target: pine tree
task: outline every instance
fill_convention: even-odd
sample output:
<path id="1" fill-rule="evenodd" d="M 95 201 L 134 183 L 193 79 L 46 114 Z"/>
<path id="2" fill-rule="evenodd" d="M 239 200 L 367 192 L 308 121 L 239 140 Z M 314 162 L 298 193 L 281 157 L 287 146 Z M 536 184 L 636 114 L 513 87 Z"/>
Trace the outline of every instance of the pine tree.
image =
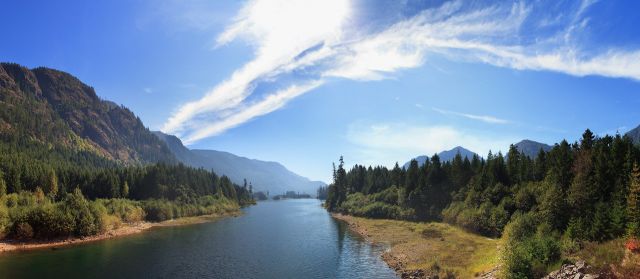
<path id="1" fill-rule="evenodd" d="M 122 198 L 127 198 L 129 195 L 129 186 L 127 181 L 126 181 L 122 184 L 122 188 L 120 192 Z"/>
<path id="2" fill-rule="evenodd" d="M 0 170 L 0 197 L 3 197 L 7 192 L 7 187 L 6 182 L 5 182 L 3 173 Z"/>
<path id="3" fill-rule="evenodd" d="M 407 194 L 409 194 L 415 189 L 419 186 L 418 185 L 420 173 L 418 162 L 415 160 L 411 160 L 409 167 L 406 172 L 405 179 L 405 183 L 404 183 L 406 188 Z"/>
<path id="4" fill-rule="evenodd" d="M 637 163 L 635 163 L 630 177 L 629 192 L 627 198 L 627 216 L 628 222 L 627 224 L 628 234 L 633 237 L 640 237 L 640 168 Z"/>
<path id="5" fill-rule="evenodd" d="M 57 175 L 53 169 L 50 169 L 48 173 L 47 182 L 46 189 L 45 187 L 46 193 L 47 195 L 53 198 L 57 197 L 58 190 L 59 188 Z"/>

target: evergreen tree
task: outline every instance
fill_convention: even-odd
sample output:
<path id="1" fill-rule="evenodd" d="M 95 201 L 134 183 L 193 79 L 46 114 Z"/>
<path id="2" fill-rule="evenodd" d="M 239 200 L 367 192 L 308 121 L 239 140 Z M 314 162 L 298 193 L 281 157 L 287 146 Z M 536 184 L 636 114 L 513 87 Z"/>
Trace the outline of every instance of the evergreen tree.
<path id="1" fill-rule="evenodd" d="M 630 178 L 629 192 L 627 198 L 627 224 L 628 234 L 633 237 L 640 237 L 640 168 L 638 164 L 634 164 L 633 169 L 631 173 Z"/>
<path id="2" fill-rule="evenodd" d="M 4 179 L 4 176 L 1 170 L 0 172 L 0 198 L 2 198 L 5 194 L 6 196 L 7 191 L 7 187 L 6 183 Z"/>
<path id="3" fill-rule="evenodd" d="M 54 198 L 57 196 L 59 188 L 58 182 L 58 178 L 54 170 L 50 169 L 48 173 L 48 177 L 45 190 L 46 194 L 50 197 Z"/>
<path id="4" fill-rule="evenodd" d="M 412 191 L 418 187 L 418 185 L 420 174 L 418 163 L 414 158 L 410 163 L 409 167 L 406 172 L 405 179 L 405 183 L 404 183 L 407 193 L 411 193 Z"/>
<path id="5" fill-rule="evenodd" d="M 127 198 L 129 195 L 129 185 L 126 179 L 122 185 L 122 187 L 120 193 L 122 198 Z"/>

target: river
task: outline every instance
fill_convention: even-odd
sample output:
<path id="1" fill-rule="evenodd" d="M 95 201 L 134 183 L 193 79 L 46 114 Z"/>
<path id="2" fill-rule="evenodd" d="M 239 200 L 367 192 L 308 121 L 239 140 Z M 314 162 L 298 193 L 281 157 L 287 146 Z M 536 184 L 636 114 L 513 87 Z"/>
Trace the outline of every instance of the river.
<path id="1" fill-rule="evenodd" d="M 7 253 L 0 255 L 0 278 L 226 278 L 398 278 L 379 257 L 384 247 L 373 246 L 348 230 L 348 226 L 344 223 L 333 219 L 320 205 L 318 200 L 299 200 L 267 201 L 245 209 L 241 217 L 227 218 L 213 222 L 186 226 L 154 228 L 146 232 L 131 236 L 54 249 Z"/>

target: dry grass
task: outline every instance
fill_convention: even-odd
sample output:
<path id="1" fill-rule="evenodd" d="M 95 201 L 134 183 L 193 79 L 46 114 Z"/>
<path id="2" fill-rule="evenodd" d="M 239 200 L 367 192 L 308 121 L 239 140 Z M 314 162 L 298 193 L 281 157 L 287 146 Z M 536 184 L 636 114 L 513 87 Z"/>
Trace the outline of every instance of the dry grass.
<path id="1" fill-rule="evenodd" d="M 624 239 L 616 239 L 602 243 L 592 242 L 587 242 L 583 244 L 583 248 L 574 255 L 571 255 L 570 258 L 577 258 L 582 259 L 597 269 L 609 266 L 612 263 L 621 263 L 625 252 L 624 243 Z"/>
<path id="2" fill-rule="evenodd" d="M 439 267 L 440 271 L 452 271 L 458 278 L 472 278 L 481 273 L 489 271 L 498 264 L 498 240 L 492 239 L 469 233 L 459 228 L 443 223 L 422 223 L 403 221 L 370 219 L 347 216 L 338 216 L 348 222 L 352 228 L 373 242 L 389 244 L 390 250 L 384 259 L 393 267 L 400 267 L 404 270 L 410 270 L 421 269 L 429 272 L 434 266 Z"/>
<path id="3" fill-rule="evenodd" d="M 596 273 L 607 274 L 613 277 L 620 278 L 638 278 L 640 271 L 640 255 L 629 252 L 624 248 L 625 239 L 620 238 L 601 243 L 593 242 L 584 243 L 583 248 L 579 251 L 567 257 L 573 260 L 580 259 L 584 260 L 593 267 L 592 272 Z"/>

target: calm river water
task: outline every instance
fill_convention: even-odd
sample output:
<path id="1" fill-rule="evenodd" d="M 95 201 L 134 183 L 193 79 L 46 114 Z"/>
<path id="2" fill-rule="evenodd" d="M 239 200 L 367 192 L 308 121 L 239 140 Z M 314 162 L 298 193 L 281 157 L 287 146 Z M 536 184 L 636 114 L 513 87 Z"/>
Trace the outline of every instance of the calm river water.
<path id="1" fill-rule="evenodd" d="M 4 254 L 0 255 L 0 278 L 383 278 L 397 278 L 379 257 L 383 247 L 372 246 L 350 232 L 346 224 L 333 219 L 320 205 L 320 200 L 297 200 L 269 201 L 244 209 L 245 214 L 240 217 L 223 219 L 216 222 L 178 227 L 155 228 L 141 234 L 52 250 L 42 250 Z"/>

